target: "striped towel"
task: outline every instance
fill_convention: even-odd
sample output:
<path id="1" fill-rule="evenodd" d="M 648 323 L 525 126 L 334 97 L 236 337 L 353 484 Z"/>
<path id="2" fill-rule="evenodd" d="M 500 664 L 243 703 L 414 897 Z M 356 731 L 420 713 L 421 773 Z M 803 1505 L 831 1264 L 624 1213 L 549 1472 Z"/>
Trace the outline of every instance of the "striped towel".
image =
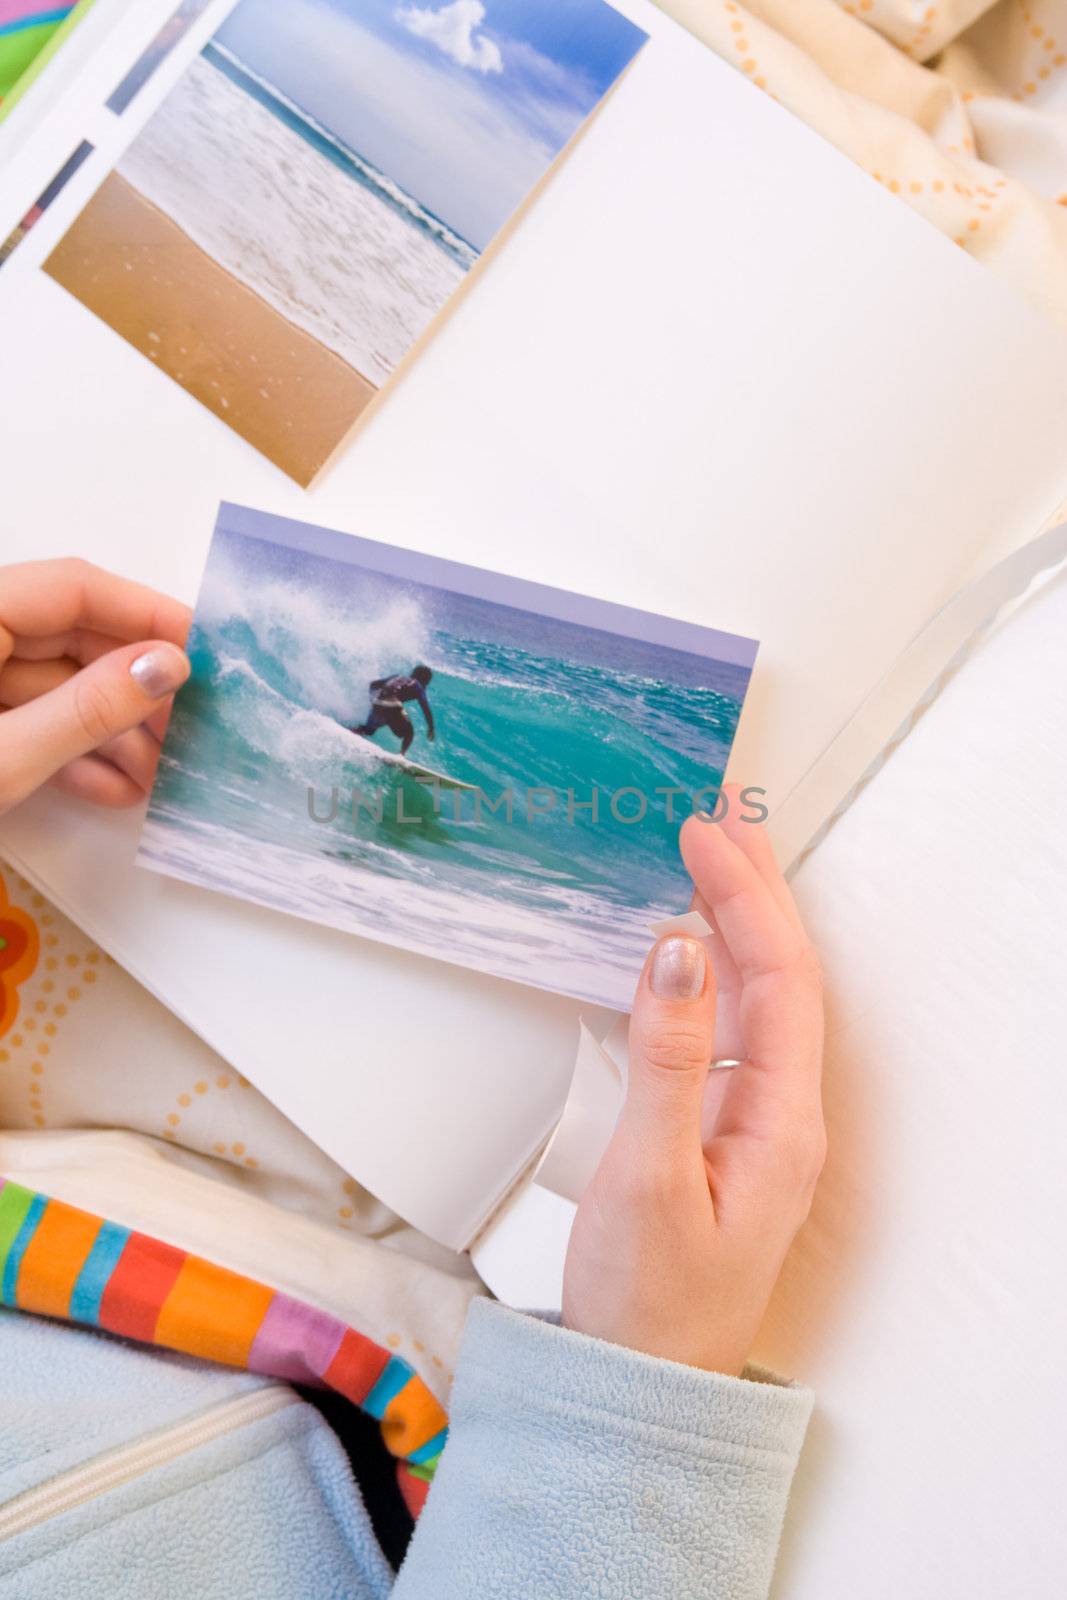
<path id="1" fill-rule="evenodd" d="M 333 1389 L 379 1421 L 385 1442 L 397 1460 L 399 1486 L 413 1515 L 420 1512 L 447 1436 L 447 1417 L 438 1401 L 408 1363 L 333 1316 L 267 1286 L 160 1241 L 0 1178 L 0 1303 L 34 1313 L 77 1322 L 135 1340 L 292 1382 Z"/>
<path id="2" fill-rule="evenodd" d="M 448 1385 L 475 1280 L 449 1257 L 447 1268 L 426 1263 L 426 1240 L 411 1249 L 395 1219 L 293 1128 L 251 1085 L 182 1028 L 32 886 L 0 864 L 0 1303 L 291 1382 L 332 1390 L 376 1419 L 396 1461 L 399 1485 L 412 1513 L 419 1511 L 446 1437 Z M 177 1157 L 179 1148 L 198 1158 L 196 1170 Z"/>

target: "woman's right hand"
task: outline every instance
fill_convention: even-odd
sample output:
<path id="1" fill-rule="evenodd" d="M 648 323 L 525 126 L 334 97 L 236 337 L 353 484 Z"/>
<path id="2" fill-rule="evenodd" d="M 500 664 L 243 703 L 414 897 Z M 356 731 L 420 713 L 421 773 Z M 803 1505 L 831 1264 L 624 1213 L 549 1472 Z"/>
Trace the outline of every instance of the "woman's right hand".
<path id="1" fill-rule="evenodd" d="M 192 613 L 178 602 L 77 559 L 33 562 L 0 568 L 0 815 L 48 781 L 90 802 L 108 806 L 135 805 L 151 788 L 173 692 L 189 677 L 190 665 L 183 649 Z"/>

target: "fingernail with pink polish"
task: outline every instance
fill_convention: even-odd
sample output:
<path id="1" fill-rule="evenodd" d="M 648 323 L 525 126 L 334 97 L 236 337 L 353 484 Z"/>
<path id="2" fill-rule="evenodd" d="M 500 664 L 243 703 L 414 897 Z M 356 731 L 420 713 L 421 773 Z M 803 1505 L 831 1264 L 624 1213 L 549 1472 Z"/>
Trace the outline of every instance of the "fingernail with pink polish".
<path id="1" fill-rule="evenodd" d="M 694 1000 L 702 994 L 706 980 L 707 960 L 703 946 L 696 939 L 672 935 L 660 941 L 654 952 L 649 979 L 652 991 L 658 998 L 678 1000 Z"/>
<path id="2" fill-rule="evenodd" d="M 145 695 L 152 699 L 160 699 L 176 690 L 187 678 L 189 669 L 186 657 L 175 648 L 158 647 L 136 658 L 129 667 L 129 672 Z"/>

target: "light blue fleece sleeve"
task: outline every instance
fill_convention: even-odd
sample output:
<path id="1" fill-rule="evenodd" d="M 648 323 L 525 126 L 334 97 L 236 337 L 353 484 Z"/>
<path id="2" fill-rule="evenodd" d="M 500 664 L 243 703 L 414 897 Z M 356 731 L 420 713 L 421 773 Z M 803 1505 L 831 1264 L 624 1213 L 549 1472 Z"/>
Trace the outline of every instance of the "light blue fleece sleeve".
<path id="1" fill-rule="evenodd" d="M 124 1342 L 106 1334 L 0 1308 L 0 1600 L 388 1600 L 393 1575 L 377 1543 L 343 1449 L 320 1415 L 285 1386 L 242 1372 Z M 229 1406 L 266 1394 L 284 1403 L 281 1408 L 213 1437 L 177 1443 L 175 1430 L 216 1418 Z M 6 1522 L 35 1490 L 54 1492 L 67 1474 L 90 1472 L 64 1499 L 45 1500 L 20 1528 Z M 158 1455 L 108 1477 L 117 1452 L 148 1443 Z"/>
<path id="2" fill-rule="evenodd" d="M 766 1600 L 787 1498 L 812 1405 L 811 1392 L 760 1376 L 763 1382 L 710 1374 L 612 1346 L 483 1300 L 473 1302 L 450 1403 L 450 1437 L 391 1600 L 631 1600 Z"/>

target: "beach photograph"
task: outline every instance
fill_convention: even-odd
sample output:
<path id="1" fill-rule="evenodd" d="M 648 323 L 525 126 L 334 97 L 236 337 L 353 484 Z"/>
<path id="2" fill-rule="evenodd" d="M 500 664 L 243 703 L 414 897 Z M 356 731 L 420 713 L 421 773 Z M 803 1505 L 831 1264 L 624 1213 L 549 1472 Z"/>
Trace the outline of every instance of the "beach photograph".
<path id="1" fill-rule="evenodd" d="M 185 72 L 50 255 L 44 268 L 58 283 L 297 482 L 308 485 L 639 50 L 646 36 L 604 0 L 461 0 L 424 5 L 372 0 L 242 0 Z"/>
<path id="2" fill-rule="evenodd" d="M 751 640 L 237 506 L 221 507 L 188 643 L 193 675 L 176 699 L 140 844 L 139 865 L 189 882 L 424 955 L 624 1010 L 652 938 L 649 924 L 688 909 L 691 886 L 678 852 L 678 828 L 694 810 L 713 814 L 757 650 Z"/>

